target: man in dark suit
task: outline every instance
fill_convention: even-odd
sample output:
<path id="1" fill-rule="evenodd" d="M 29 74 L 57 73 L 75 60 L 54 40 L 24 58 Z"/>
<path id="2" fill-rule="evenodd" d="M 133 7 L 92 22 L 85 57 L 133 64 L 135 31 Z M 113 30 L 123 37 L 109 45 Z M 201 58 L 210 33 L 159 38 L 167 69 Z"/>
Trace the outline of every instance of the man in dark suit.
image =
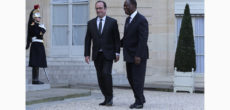
<path id="1" fill-rule="evenodd" d="M 105 2 L 103 1 L 97 1 L 95 5 L 96 10 L 97 14 L 97 17 L 93 19 L 88 22 L 87 31 L 85 39 L 85 54 L 84 52 L 85 60 L 88 64 L 90 60 L 90 57 L 91 41 L 93 42 L 92 53 L 92 59 L 94 62 L 95 67 L 97 72 L 97 76 L 100 89 L 105 98 L 104 102 L 103 102 L 98 105 L 112 106 L 113 102 L 112 100 L 113 98 L 112 80 L 112 76 L 111 74 L 113 61 L 114 59 L 116 63 L 119 59 L 120 47 L 120 38 L 117 21 L 114 19 L 108 16 L 106 16 L 106 11 L 107 7 Z"/>
<path id="2" fill-rule="evenodd" d="M 143 108 L 143 104 L 145 103 L 145 98 L 143 93 L 145 77 L 147 59 L 149 58 L 148 48 L 147 43 L 149 30 L 148 29 L 148 22 L 145 17 L 138 12 L 137 11 L 137 4 L 136 0 L 126 0 L 124 4 L 124 10 L 127 15 L 129 15 L 130 16 L 126 19 L 124 31 L 124 36 L 122 40 L 121 39 L 121 44 L 123 47 L 124 61 L 126 61 L 126 63 L 127 77 L 134 94 L 135 100 L 134 104 L 130 105 L 130 108 Z"/>

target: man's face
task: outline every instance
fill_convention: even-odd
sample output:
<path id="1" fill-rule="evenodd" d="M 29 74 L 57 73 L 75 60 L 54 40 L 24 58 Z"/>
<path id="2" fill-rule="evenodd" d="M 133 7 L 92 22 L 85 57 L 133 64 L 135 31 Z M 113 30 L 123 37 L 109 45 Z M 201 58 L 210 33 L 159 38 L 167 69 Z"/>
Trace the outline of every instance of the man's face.
<path id="1" fill-rule="evenodd" d="M 41 18 L 39 17 L 35 17 L 35 19 L 34 17 L 35 21 L 40 22 Z"/>
<path id="2" fill-rule="evenodd" d="M 125 14 L 130 15 L 131 15 L 132 6 L 130 4 L 128 0 L 126 0 L 124 3 L 124 8 Z"/>
<path id="3" fill-rule="evenodd" d="M 96 9 L 97 16 L 101 18 L 105 16 L 106 14 L 106 8 L 104 8 L 104 4 L 102 2 L 98 2 L 95 7 Z"/>

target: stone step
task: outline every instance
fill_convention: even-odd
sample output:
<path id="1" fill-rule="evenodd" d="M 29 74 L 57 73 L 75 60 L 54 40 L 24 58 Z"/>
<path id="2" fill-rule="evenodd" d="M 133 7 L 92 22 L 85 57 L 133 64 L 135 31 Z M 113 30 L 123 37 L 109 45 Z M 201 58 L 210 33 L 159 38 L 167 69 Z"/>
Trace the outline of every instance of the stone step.
<path id="1" fill-rule="evenodd" d="M 31 91 L 33 91 L 44 90 L 52 88 L 50 86 L 50 84 L 42 84 L 38 85 L 30 84 L 26 84 L 26 92 Z"/>
<path id="2" fill-rule="evenodd" d="M 46 71 L 49 77 L 50 81 L 51 84 L 55 84 L 60 83 L 69 84 L 73 82 L 75 83 L 84 82 L 90 83 L 91 81 L 96 83 L 97 82 L 96 77 L 96 71 L 94 66 L 92 63 L 88 65 L 88 64 L 83 65 L 76 63 L 76 64 L 70 61 L 72 63 L 68 63 L 68 65 L 57 65 L 57 62 L 51 65 L 48 65 L 48 68 L 46 68 Z M 26 67 L 26 76 L 27 84 L 31 84 L 32 80 L 32 68 L 30 67 Z M 40 68 L 40 76 L 41 81 L 48 82 L 45 75 L 43 68 Z M 90 79 L 90 80 L 87 79 L 91 78 Z"/>
<path id="3" fill-rule="evenodd" d="M 28 105 L 40 103 L 55 101 L 66 100 L 64 99 L 73 98 L 87 96 L 91 95 L 91 91 L 86 89 L 78 89 L 62 88 L 53 88 L 44 90 L 36 91 L 30 91 L 26 92 L 26 105 Z"/>
<path id="4" fill-rule="evenodd" d="M 73 62 L 77 63 L 88 64 L 86 63 L 85 62 L 84 58 L 75 57 L 73 58 L 63 58 L 59 57 L 61 58 L 56 57 L 58 58 L 55 58 L 51 57 L 53 58 L 49 57 L 47 59 L 47 63 L 51 63 L 55 62 L 53 63 L 57 62 L 62 63 L 60 62 L 69 63 Z M 26 62 L 28 63 L 29 59 L 30 58 L 26 58 Z"/>
<path id="5" fill-rule="evenodd" d="M 49 70 L 76 70 L 74 71 L 79 70 L 86 70 L 86 72 L 89 71 L 93 70 L 94 72 L 95 68 L 96 67 L 83 66 L 79 65 L 81 66 L 77 66 L 73 65 L 75 66 L 71 65 L 63 65 L 65 66 L 57 65 L 56 66 L 54 65 L 50 66 L 47 67 L 49 68 L 44 68 L 48 71 Z M 27 67 L 26 70 L 31 71 L 32 71 L 32 68 L 31 67 Z M 42 70 L 43 72 L 43 68 L 40 68 L 40 72 Z"/>
<path id="6" fill-rule="evenodd" d="M 85 63 L 84 59 L 68 58 L 48 58 L 47 60 L 48 64 L 48 68 L 46 68 L 46 71 L 49 77 L 51 86 L 55 84 L 77 85 L 80 84 L 96 84 L 98 83 L 97 78 L 96 70 L 92 61 L 88 64 Z M 27 84 L 31 84 L 32 76 L 32 68 L 30 67 L 26 67 L 26 82 Z M 40 80 L 46 83 L 48 83 L 43 69 L 41 67 L 40 69 Z M 122 81 L 122 79 L 124 79 L 127 77 L 122 76 L 122 78 L 114 78 L 118 81 L 114 80 L 115 84 L 116 82 L 118 83 L 127 82 L 127 80 Z M 112 74 L 115 73 L 114 71 Z"/>

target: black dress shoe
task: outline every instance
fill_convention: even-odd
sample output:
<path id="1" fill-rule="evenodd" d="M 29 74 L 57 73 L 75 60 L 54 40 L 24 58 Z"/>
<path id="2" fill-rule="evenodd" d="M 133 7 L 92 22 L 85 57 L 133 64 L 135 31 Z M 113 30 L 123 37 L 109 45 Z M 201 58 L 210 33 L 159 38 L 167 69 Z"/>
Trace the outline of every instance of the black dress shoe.
<path id="1" fill-rule="evenodd" d="M 112 106 L 113 104 L 112 98 L 111 100 L 107 101 L 106 100 L 105 106 Z"/>
<path id="2" fill-rule="evenodd" d="M 100 105 L 105 105 L 106 103 L 106 99 L 105 101 L 99 104 Z"/>
<path id="3" fill-rule="evenodd" d="M 135 103 L 129 106 L 131 107 L 128 108 L 133 109 L 135 108 L 136 109 L 142 109 L 143 108 L 143 104 L 139 104 Z"/>
<path id="4" fill-rule="evenodd" d="M 44 84 L 44 82 L 38 81 L 32 81 L 32 84 Z"/>
<path id="5" fill-rule="evenodd" d="M 112 106 L 113 105 L 113 101 L 111 100 L 109 101 L 105 100 L 105 101 L 99 104 L 99 105 L 106 106 Z"/>

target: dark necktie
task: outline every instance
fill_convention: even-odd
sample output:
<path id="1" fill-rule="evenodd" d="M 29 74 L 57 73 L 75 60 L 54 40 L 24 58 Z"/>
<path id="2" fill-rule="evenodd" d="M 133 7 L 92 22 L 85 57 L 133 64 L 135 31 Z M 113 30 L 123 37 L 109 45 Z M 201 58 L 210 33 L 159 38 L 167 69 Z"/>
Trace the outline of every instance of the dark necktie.
<path id="1" fill-rule="evenodd" d="M 99 32 L 101 36 L 102 26 L 102 19 L 100 19 L 99 28 Z"/>
<path id="2" fill-rule="evenodd" d="M 126 21 L 125 28 L 127 28 L 130 22 L 131 17 L 129 17 L 131 16 L 127 17 Z"/>

